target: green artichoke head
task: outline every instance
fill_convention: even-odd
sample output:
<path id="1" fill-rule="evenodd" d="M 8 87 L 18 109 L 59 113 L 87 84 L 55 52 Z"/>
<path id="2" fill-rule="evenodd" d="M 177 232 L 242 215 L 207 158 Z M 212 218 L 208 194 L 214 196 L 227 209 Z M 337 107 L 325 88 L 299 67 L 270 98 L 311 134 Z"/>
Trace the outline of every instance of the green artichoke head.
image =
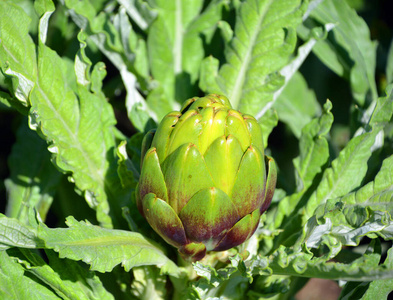
<path id="1" fill-rule="evenodd" d="M 185 102 L 180 112 L 172 112 L 166 115 L 155 132 L 149 132 L 145 137 L 142 148 L 141 174 L 136 192 L 137 205 L 139 210 L 154 230 L 167 242 L 176 247 L 184 257 L 194 261 L 202 259 L 208 251 L 223 251 L 238 245 L 250 238 L 257 228 L 261 214 L 267 209 L 270 204 L 276 184 L 276 167 L 273 159 L 264 155 L 264 150 L 261 127 L 252 116 L 243 114 L 231 108 L 230 102 L 224 96 L 212 94 L 201 98 L 194 97 Z"/>

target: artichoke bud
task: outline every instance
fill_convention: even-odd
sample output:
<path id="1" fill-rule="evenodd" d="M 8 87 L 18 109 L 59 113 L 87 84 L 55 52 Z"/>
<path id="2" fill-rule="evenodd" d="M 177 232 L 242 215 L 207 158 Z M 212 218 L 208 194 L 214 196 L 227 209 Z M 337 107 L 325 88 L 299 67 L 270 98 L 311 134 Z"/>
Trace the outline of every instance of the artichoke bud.
<path id="1" fill-rule="evenodd" d="M 258 225 L 261 214 L 269 207 L 276 184 L 276 167 L 273 159 L 264 155 L 261 127 L 253 117 L 232 109 L 229 101 L 225 96 L 211 94 L 201 98 L 195 97 L 185 101 L 180 111 L 167 114 L 158 126 L 157 130 L 147 133 L 142 148 L 141 174 L 136 192 L 137 207 L 154 230 L 168 243 L 177 248 L 182 256 L 193 261 L 202 259 L 208 251 L 223 251 L 241 244 L 251 237 Z"/>

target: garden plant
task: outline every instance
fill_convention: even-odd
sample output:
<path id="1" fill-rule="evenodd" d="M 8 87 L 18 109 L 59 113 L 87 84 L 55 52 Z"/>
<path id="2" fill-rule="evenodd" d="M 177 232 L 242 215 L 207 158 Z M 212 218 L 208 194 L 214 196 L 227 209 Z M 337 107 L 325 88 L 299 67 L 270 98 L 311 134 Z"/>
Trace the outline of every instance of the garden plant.
<path id="1" fill-rule="evenodd" d="M 387 1 L 332 0 L 4 0 L 0 2 L 0 174 L 0 299 L 301 299 L 312 280 L 322 279 L 336 287 L 335 299 L 386 299 L 393 288 L 393 68 L 393 26 L 383 19 Z"/>

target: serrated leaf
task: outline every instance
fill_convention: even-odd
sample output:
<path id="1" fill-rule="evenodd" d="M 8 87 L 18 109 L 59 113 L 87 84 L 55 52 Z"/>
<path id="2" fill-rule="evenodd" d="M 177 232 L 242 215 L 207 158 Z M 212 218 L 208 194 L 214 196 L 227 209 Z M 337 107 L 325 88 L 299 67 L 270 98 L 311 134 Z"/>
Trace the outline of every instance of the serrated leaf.
<path id="1" fill-rule="evenodd" d="M 108 103 L 102 93 L 93 93 L 85 86 L 78 84 L 76 95 L 68 84 L 68 80 L 63 70 L 67 69 L 63 60 L 54 52 L 39 41 L 37 60 L 37 76 L 33 78 L 34 82 L 34 88 L 29 95 L 29 101 L 32 106 L 29 116 L 30 127 L 38 131 L 50 144 L 49 149 L 54 155 L 55 165 L 64 172 L 71 173 L 77 188 L 83 192 L 89 205 L 97 211 L 97 218 L 104 226 L 111 226 L 112 221 L 108 215 L 109 211 L 109 205 L 106 193 L 106 175 L 110 162 L 106 159 L 111 156 L 110 151 L 114 146 L 113 127 L 116 122 L 112 108 Z M 34 44 L 28 35 L 26 27 L 20 27 L 17 20 L 26 18 L 22 10 L 15 10 L 11 24 L 13 29 L 18 28 L 23 34 L 24 39 L 9 41 L 5 39 L 4 43 L 17 44 L 20 49 L 27 49 L 34 48 Z M 1 14 L 7 16 L 9 9 L 1 9 Z M 8 70 L 12 70 L 14 66 L 10 61 Z M 28 75 L 30 70 L 26 67 L 24 72 Z M 15 69 L 19 68 L 18 62 L 15 63 Z M 112 161 L 114 157 L 112 152 Z"/>
<path id="2" fill-rule="evenodd" d="M 369 287 L 366 292 L 361 299 L 366 300 L 372 300 L 378 298 L 384 298 L 388 299 L 389 295 L 393 290 L 393 279 L 387 279 L 383 280 L 377 280 L 370 283 Z M 393 269 L 393 248 L 390 248 L 387 253 L 387 256 L 383 265 L 390 269 Z"/>
<path id="3" fill-rule="evenodd" d="M 317 119 L 315 119 L 304 127 L 299 143 L 300 156 L 294 159 L 294 164 L 297 171 L 298 185 L 298 190 L 307 189 L 311 184 L 316 175 L 322 171 L 322 166 L 328 161 L 329 155 L 328 143 L 326 138 L 330 131 L 333 121 L 333 116 L 331 112 L 332 106 L 331 102 L 328 99 L 323 108 L 323 114 Z"/>
<path id="4" fill-rule="evenodd" d="M 334 28 L 334 24 L 326 24 L 323 29 L 321 28 L 314 28 L 312 31 L 311 38 L 305 43 L 298 48 L 296 57 L 292 59 L 290 63 L 285 66 L 280 70 L 280 74 L 283 78 L 283 82 L 278 90 L 274 92 L 272 101 L 260 109 L 256 116 L 257 120 L 264 116 L 264 115 L 271 107 L 275 105 L 278 99 L 287 87 L 291 80 L 305 60 L 318 40 L 326 38 L 327 32 Z M 289 94 L 286 96 L 292 100 L 289 101 L 297 101 L 297 106 L 301 107 L 303 102 L 306 102 L 309 97 L 303 92 L 307 90 L 302 82 L 296 82 L 298 83 L 289 85 L 297 90 L 285 92 Z M 302 124 L 298 124 L 297 126 L 292 126 L 296 136 L 299 137 L 301 129 L 307 122 L 307 118 L 306 117 L 306 122 Z M 312 103 L 308 103 L 310 108 L 316 109 L 316 112 L 319 112 L 319 106 L 316 98 Z M 285 112 L 286 106 L 291 106 L 288 100 L 286 105 L 277 106 Z M 292 121 L 302 119 L 308 114 L 306 113 L 301 116 L 303 117 L 297 116 L 299 118 L 291 118 Z M 301 95 L 305 100 L 301 101 L 294 99 L 294 95 L 302 99 Z M 296 106 L 292 106 L 292 110 L 291 115 L 297 109 Z M 303 89 L 298 89 L 303 86 Z M 288 124 L 291 125 L 290 121 Z"/>
<path id="5" fill-rule="evenodd" d="M 287 63 L 289 56 L 293 51 L 296 41 L 296 34 L 294 29 L 301 20 L 304 6 L 301 6 L 301 1 L 262 1 L 251 0 L 242 2 L 237 12 L 237 16 L 233 39 L 225 49 L 226 62 L 220 69 L 217 82 L 221 92 L 229 98 L 233 107 L 243 112 L 254 115 L 269 102 L 273 99 L 273 92 L 280 88 L 283 82 L 277 72 Z"/>
<path id="6" fill-rule="evenodd" d="M 310 218 L 304 228 L 304 239 L 308 248 L 318 248 L 323 241 L 324 243 L 327 239 L 331 238 L 330 244 L 334 244 L 335 249 L 333 252 L 332 256 L 334 256 L 340 251 L 342 246 L 355 246 L 359 245 L 360 240 L 365 236 L 373 237 L 376 234 L 383 237 L 385 240 L 389 240 L 393 239 L 393 221 L 391 221 L 389 215 L 385 212 L 376 211 L 370 213 L 362 219 L 362 221 L 359 226 L 351 224 L 348 226 L 345 221 L 341 225 L 337 220 L 343 219 L 338 217 L 337 217 L 332 220 L 336 223 L 334 225 L 328 216 L 340 214 L 341 213 L 333 210 L 324 215 L 325 223 L 319 225 L 315 220 L 315 217 Z"/>
<path id="7" fill-rule="evenodd" d="M 226 267 L 216 270 L 209 265 L 205 265 L 199 262 L 193 264 L 194 270 L 202 278 L 192 284 L 192 290 L 200 297 L 194 299 L 235 299 L 239 300 L 244 298 L 246 294 L 248 283 L 252 282 L 252 274 L 254 269 L 267 267 L 266 261 L 258 258 L 253 259 L 245 263 L 239 254 L 229 258 L 230 262 Z"/>
<path id="8" fill-rule="evenodd" d="M 132 62 L 134 67 L 138 74 L 144 78 L 148 78 L 150 76 L 149 71 L 146 43 L 144 39 L 137 35 L 134 31 L 129 19 L 128 18 L 125 9 L 121 7 L 118 14 L 115 16 L 113 21 L 116 28 L 119 32 L 121 40 L 125 55 L 130 62 Z"/>
<path id="9" fill-rule="evenodd" d="M 340 153 L 338 158 L 333 161 L 331 167 L 325 170 L 321 181 L 316 191 L 312 194 L 305 207 L 304 220 L 307 220 L 313 213 L 317 206 L 324 203 L 328 200 L 342 196 L 350 192 L 357 187 L 358 187 L 366 173 L 367 169 L 367 165 L 365 163 L 371 155 L 371 146 L 374 144 L 376 136 L 379 130 L 375 129 L 372 131 L 353 138 Z"/>
<path id="10" fill-rule="evenodd" d="M 134 267 L 139 266 L 152 265 L 156 265 L 160 267 L 162 273 L 178 276 L 179 272 L 178 268 L 172 261 L 168 259 L 160 248 L 138 233 L 119 230 L 108 229 L 92 225 L 85 222 L 78 222 L 72 217 L 68 217 L 66 222 L 69 228 L 59 228 L 51 229 L 40 223 L 38 231 L 38 237 L 45 242 L 45 246 L 58 252 L 61 258 L 67 258 L 75 260 L 81 260 L 87 264 L 91 265 L 91 269 L 101 272 L 110 272 L 116 265 L 121 264 L 127 272 Z"/>
<path id="11" fill-rule="evenodd" d="M 288 248 L 281 246 L 271 257 L 269 267 L 272 270 L 273 274 L 299 276 L 313 278 L 320 278 L 337 280 L 358 281 L 370 281 L 382 279 L 388 279 L 393 278 L 393 269 L 386 266 L 385 265 L 375 266 L 369 263 L 366 256 L 352 263 L 348 264 L 332 262 L 327 262 L 325 259 L 313 258 L 311 254 L 300 252 L 295 252 Z"/>
<path id="12" fill-rule="evenodd" d="M 29 129 L 26 122 L 21 125 L 17 132 L 17 141 L 13 146 L 12 152 L 8 159 L 10 171 L 10 178 L 5 180 L 5 184 L 7 191 L 7 198 L 6 215 L 12 218 L 16 218 L 26 225 L 28 222 L 28 208 L 35 208 L 39 214 L 41 219 L 45 220 L 48 211 L 52 203 L 55 190 L 60 181 L 62 175 L 52 164 L 50 160 L 50 154 L 47 150 L 47 144 L 36 133 Z"/>
<path id="13" fill-rule="evenodd" d="M 299 156 L 293 160 L 297 174 L 297 180 L 298 192 L 288 196 L 279 202 L 277 210 L 275 214 L 273 222 L 269 224 L 270 229 L 274 224 L 274 228 L 278 228 L 283 220 L 284 216 L 291 216 L 291 215 L 307 190 L 310 186 L 316 175 L 323 171 L 323 166 L 328 162 L 329 156 L 329 148 L 327 139 L 333 120 L 333 116 L 331 112 L 332 106 L 330 101 L 326 101 L 323 112 L 319 118 L 315 118 L 303 128 L 299 143 Z"/>
<path id="14" fill-rule="evenodd" d="M 156 116 L 147 106 L 138 88 L 142 86 L 142 90 L 147 91 L 149 79 L 144 77 L 146 74 L 145 66 L 140 69 L 136 67 L 141 64 L 138 62 L 147 58 L 147 53 L 144 45 L 144 41 L 138 39 L 122 9 L 114 19 L 115 24 L 109 20 L 109 15 L 102 13 L 98 14 L 90 1 L 88 0 L 77 1 L 73 0 L 65 0 L 64 2 L 73 20 L 79 27 L 85 31 L 88 36 L 119 71 L 125 88 L 127 92 L 126 104 L 129 117 L 137 129 L 144 132 L 147 121 L 151 118 L 157 120 Z M 135 114 L 135 108 L 138 108 L 138 114 Z M 120 27 L 122 27 L 122 31 L 120 33 Z M 139 54 L 137 58 L 135 54 Z"/>
<path id="15" fill-rule="evenodd" d="M 233 36 L 233 31 L 229 23 L 223 20 L 220 20 L 218 24 L 218 29 L 219 27 L 220 31 L 225 43 L 229 43 L 232 40 Z"/>
<path id="16" fill-rule="evenodd" d="M 393 180 L 392 176 L 393 168 L 393 156 L 384 160 L 383 164 L 374 181 L 367 184 L 355 192 L 350 193 L 340 198 L 329 200 L 326 205 L 322 205 L 315 211 L 318 218 L 324 218 L 330 224 L 324 234 L 330 234 L 338 238 L 344 244 L 353 246 L 358 244 L 361 237 L 372 233 L 376 233 L 384 238 L 388 240 L 393 238 L 393 222 L 391 217 L 393 214 Z"/>
<path id="17" fill-rule="evenodd" d="M 12 77 L 12 84 L 15 97 L 25 106 L 30 106 L 28 98 L 34 84 L 35 79 L 37 75 L 37 69 L 35 49 L 34 43 L 28 34 L 29 26 L 31 19 L 17 5 L 2 1 L 0 4 L 0 34 L 1 38 L 0 43 L 0 56 L 1 68 L 4 74 Z M 19 19 L 17 25 L 15 23 L 15 18 Z"/>
<path id="18" fill-rule="evenodd" d="M 30 299 L 34 300 L 47 299 L 49 300 L 54 299 L 61 299 L 51 290 L 27 276 L 24 276 L 25 269 L 6 253 L 6 251 L 0 251 L 0 280 L 1 284 L 0 293 L 0 299 Z"/>
<path id="19" fill-rule="evenodd" d="M 300 230 L 314 214 L 319 205 L 326 203 L 330 199 L 334 199 L 343 196 L 352 191 L 360 185 L 367 171 L 367 164 L 364 163 L 371 157 L 372 150 L 372 146 L 380 129 L 375 129 L 352 139 L 333 162 L 330 168 L 325 169 L 321 179 L 316 189 L 312 189 L 306 194 L 300 196 L 300 198 L 294 194 L 294 207 L 296 207 L 296 214 L 294 214 L 285 207 L 285 204 L 278 213 L 279 218 L 277 222 L 282 222 L 281 215 L 283 211 L 292 213 L 284 225 L 283 231 L 275 240 L 275 246 L 282 245 L 290 246 L 296 241 L 301 234 Z M 288 201 L 293 199 L 288 198 Z"/>

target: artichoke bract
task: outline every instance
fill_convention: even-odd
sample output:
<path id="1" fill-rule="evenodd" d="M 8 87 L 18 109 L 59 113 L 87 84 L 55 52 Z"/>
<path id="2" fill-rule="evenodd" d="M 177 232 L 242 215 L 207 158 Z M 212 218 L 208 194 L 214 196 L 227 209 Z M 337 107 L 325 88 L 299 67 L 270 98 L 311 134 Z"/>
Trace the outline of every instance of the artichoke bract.
<path id="1" fill-rule="evenodd" d="M 226 97 L 220 95 L 212 94 L 201 98 L 195 97 L 186 101 L 180 112 L 172 112 L 166 115 L 155 132 L 151 131 L 145 136 L 142 147 L 141 173 L 136 192 L 136 200 L 138 209 L 155 231 L 168 243 L 177 248 L 184 258 L 194 261 L 202 259 L 208 251 L 223 251 L 239 245 L 251 237 L 258 225 L 261 214 L 269 207 L 276 184 L 276 167 L 273 159 L 264 155 L 264 150 L 261 127 L 253 117 L 234 110 Z"/>

